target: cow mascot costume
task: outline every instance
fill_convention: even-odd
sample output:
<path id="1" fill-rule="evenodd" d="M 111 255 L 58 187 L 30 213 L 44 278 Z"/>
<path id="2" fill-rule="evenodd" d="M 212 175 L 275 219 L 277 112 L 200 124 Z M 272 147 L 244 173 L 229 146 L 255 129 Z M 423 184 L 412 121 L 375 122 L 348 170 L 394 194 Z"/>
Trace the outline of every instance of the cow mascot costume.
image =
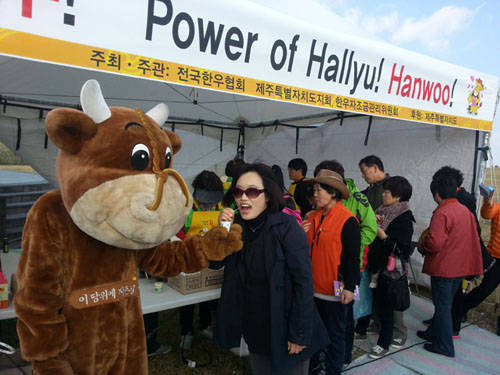
<path id="1" fill-rule="evenodd" d="M 145 114 L 141 110 L 106 106 L 98 82 L 91 79 L 83 86 L 80 97 L 83 112 L 73 109 L 61 108 L 51 111 L 46 118 L 46 130 L 49 137 L 60 150 L 57 160 L 57 173 L 60 189 L 46 194 L 37 201 L 28 214 L 23 235 L 21 257 L 18 269 L 19 289 L 14 301 L 18 322 L 18 332 L 23 357 L 33 362 L 34 374 L 135 374 L 147 374 L 146 342 L 137 279 L 138 268 L 158 277 L 174 276 L 181 272 L 194 272 L 208 266 L 209 260 L 219 260 L 242 247 L 240 227 L 233 225 L 229 232 L 221 227 L 214 228 L 203 237 L 195 236 L 176 242 L 168 241 L 183 225 L 192 205 L 192 200 L 184 180 L 172 167 L 173 156 L 181 147 L 180 138 L 175 133 L 160 128 L 168 116 L 168 107 L 161 103 Z"/>

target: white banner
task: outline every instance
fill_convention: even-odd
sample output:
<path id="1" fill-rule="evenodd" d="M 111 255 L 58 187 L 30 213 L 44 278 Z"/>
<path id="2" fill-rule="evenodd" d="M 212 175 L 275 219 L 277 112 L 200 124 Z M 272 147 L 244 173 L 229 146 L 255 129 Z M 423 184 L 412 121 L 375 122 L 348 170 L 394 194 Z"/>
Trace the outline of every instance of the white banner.
<path id="1" fill-rule="evenodd" d="M 332 25 L 314 27 L 246 1 L 204 0 L 0 0 L 0 54 L 117 73 L 290 102 L 400 119 L 491 131 L 498 90 L 497 77 L 436 60 L 383 43 L 364 40 L 343 34 Z"/>

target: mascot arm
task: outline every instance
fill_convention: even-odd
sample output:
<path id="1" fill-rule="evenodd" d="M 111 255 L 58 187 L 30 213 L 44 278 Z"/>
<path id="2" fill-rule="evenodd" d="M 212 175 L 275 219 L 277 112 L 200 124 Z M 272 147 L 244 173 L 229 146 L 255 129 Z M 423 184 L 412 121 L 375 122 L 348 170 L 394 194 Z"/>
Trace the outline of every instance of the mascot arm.
<path id="1" fill-rule="evenodd" d="M 68 346 L 67 327 L 65 316 L 63 312 L 64 300 L 61 284 L 63 269 L 58 260 L 62 258 L 64 243 L 51 224 L 58 223 L 57 216 L 44 212 L 39 201 L 30 212 L 27 218 L 23 235 L 22 251 L 17 272 L 19 284 L 19 289 L 15 296 L 14 305 L 18 318 L 17 327 L 22 354 L 25 359 L 33 361 L 33 370 L 35 374 L 73 374 L 71 367 L 64 354 Z"/>
<path id="2" fill-rule="evenodd" d="M 199 271 L 200 269 L 208 267 L 209 260 L 221 260 L 232 253 L 241 249 L 243 244 L 241 240 L 241 226 L 237 225 L 233 225 L 230 232 L 221 227 L 216 227 L 210 230 L 206 235 L 202 237 L 198 235 L 188 237 L 183 241 L 167 242 L 147 251 L 139 252 L 138 256 L 143 256 L 139 260 L 139 268 L 157 277 L 171 277 L 177 275 L 181 272 L 189 273 Z"/>

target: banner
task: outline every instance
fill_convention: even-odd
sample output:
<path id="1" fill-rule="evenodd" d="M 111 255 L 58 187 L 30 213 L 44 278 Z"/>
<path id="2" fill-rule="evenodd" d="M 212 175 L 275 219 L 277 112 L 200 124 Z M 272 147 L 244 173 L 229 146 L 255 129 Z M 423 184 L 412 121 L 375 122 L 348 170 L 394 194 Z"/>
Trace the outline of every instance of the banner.
<path id="1" fill-rule="evenodd" d="M 14 0 L 0 1 L 0 54 L 120 74 L 269 99 L 377 116 L 449 126 L 491 131 L 497 102 L 498 78 L 493 76 L 433 59 L 380 42 L 368 41 L 343 34 L 332 25 L 312 26 L 243 0 L 182 1 L 178 0 Z"/>

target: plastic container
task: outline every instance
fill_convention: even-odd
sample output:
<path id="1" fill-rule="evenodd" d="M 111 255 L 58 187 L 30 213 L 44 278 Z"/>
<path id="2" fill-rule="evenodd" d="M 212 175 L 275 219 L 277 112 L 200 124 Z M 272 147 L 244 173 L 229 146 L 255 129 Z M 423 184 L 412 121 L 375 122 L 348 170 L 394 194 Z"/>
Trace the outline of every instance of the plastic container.
<path id="1" fill-rule="evenodd" d="M 220 226 L 225 228 L 229 231 L 230 231 L 231 223 L 230 221 L 221 221 L 220 224 Z"/>

